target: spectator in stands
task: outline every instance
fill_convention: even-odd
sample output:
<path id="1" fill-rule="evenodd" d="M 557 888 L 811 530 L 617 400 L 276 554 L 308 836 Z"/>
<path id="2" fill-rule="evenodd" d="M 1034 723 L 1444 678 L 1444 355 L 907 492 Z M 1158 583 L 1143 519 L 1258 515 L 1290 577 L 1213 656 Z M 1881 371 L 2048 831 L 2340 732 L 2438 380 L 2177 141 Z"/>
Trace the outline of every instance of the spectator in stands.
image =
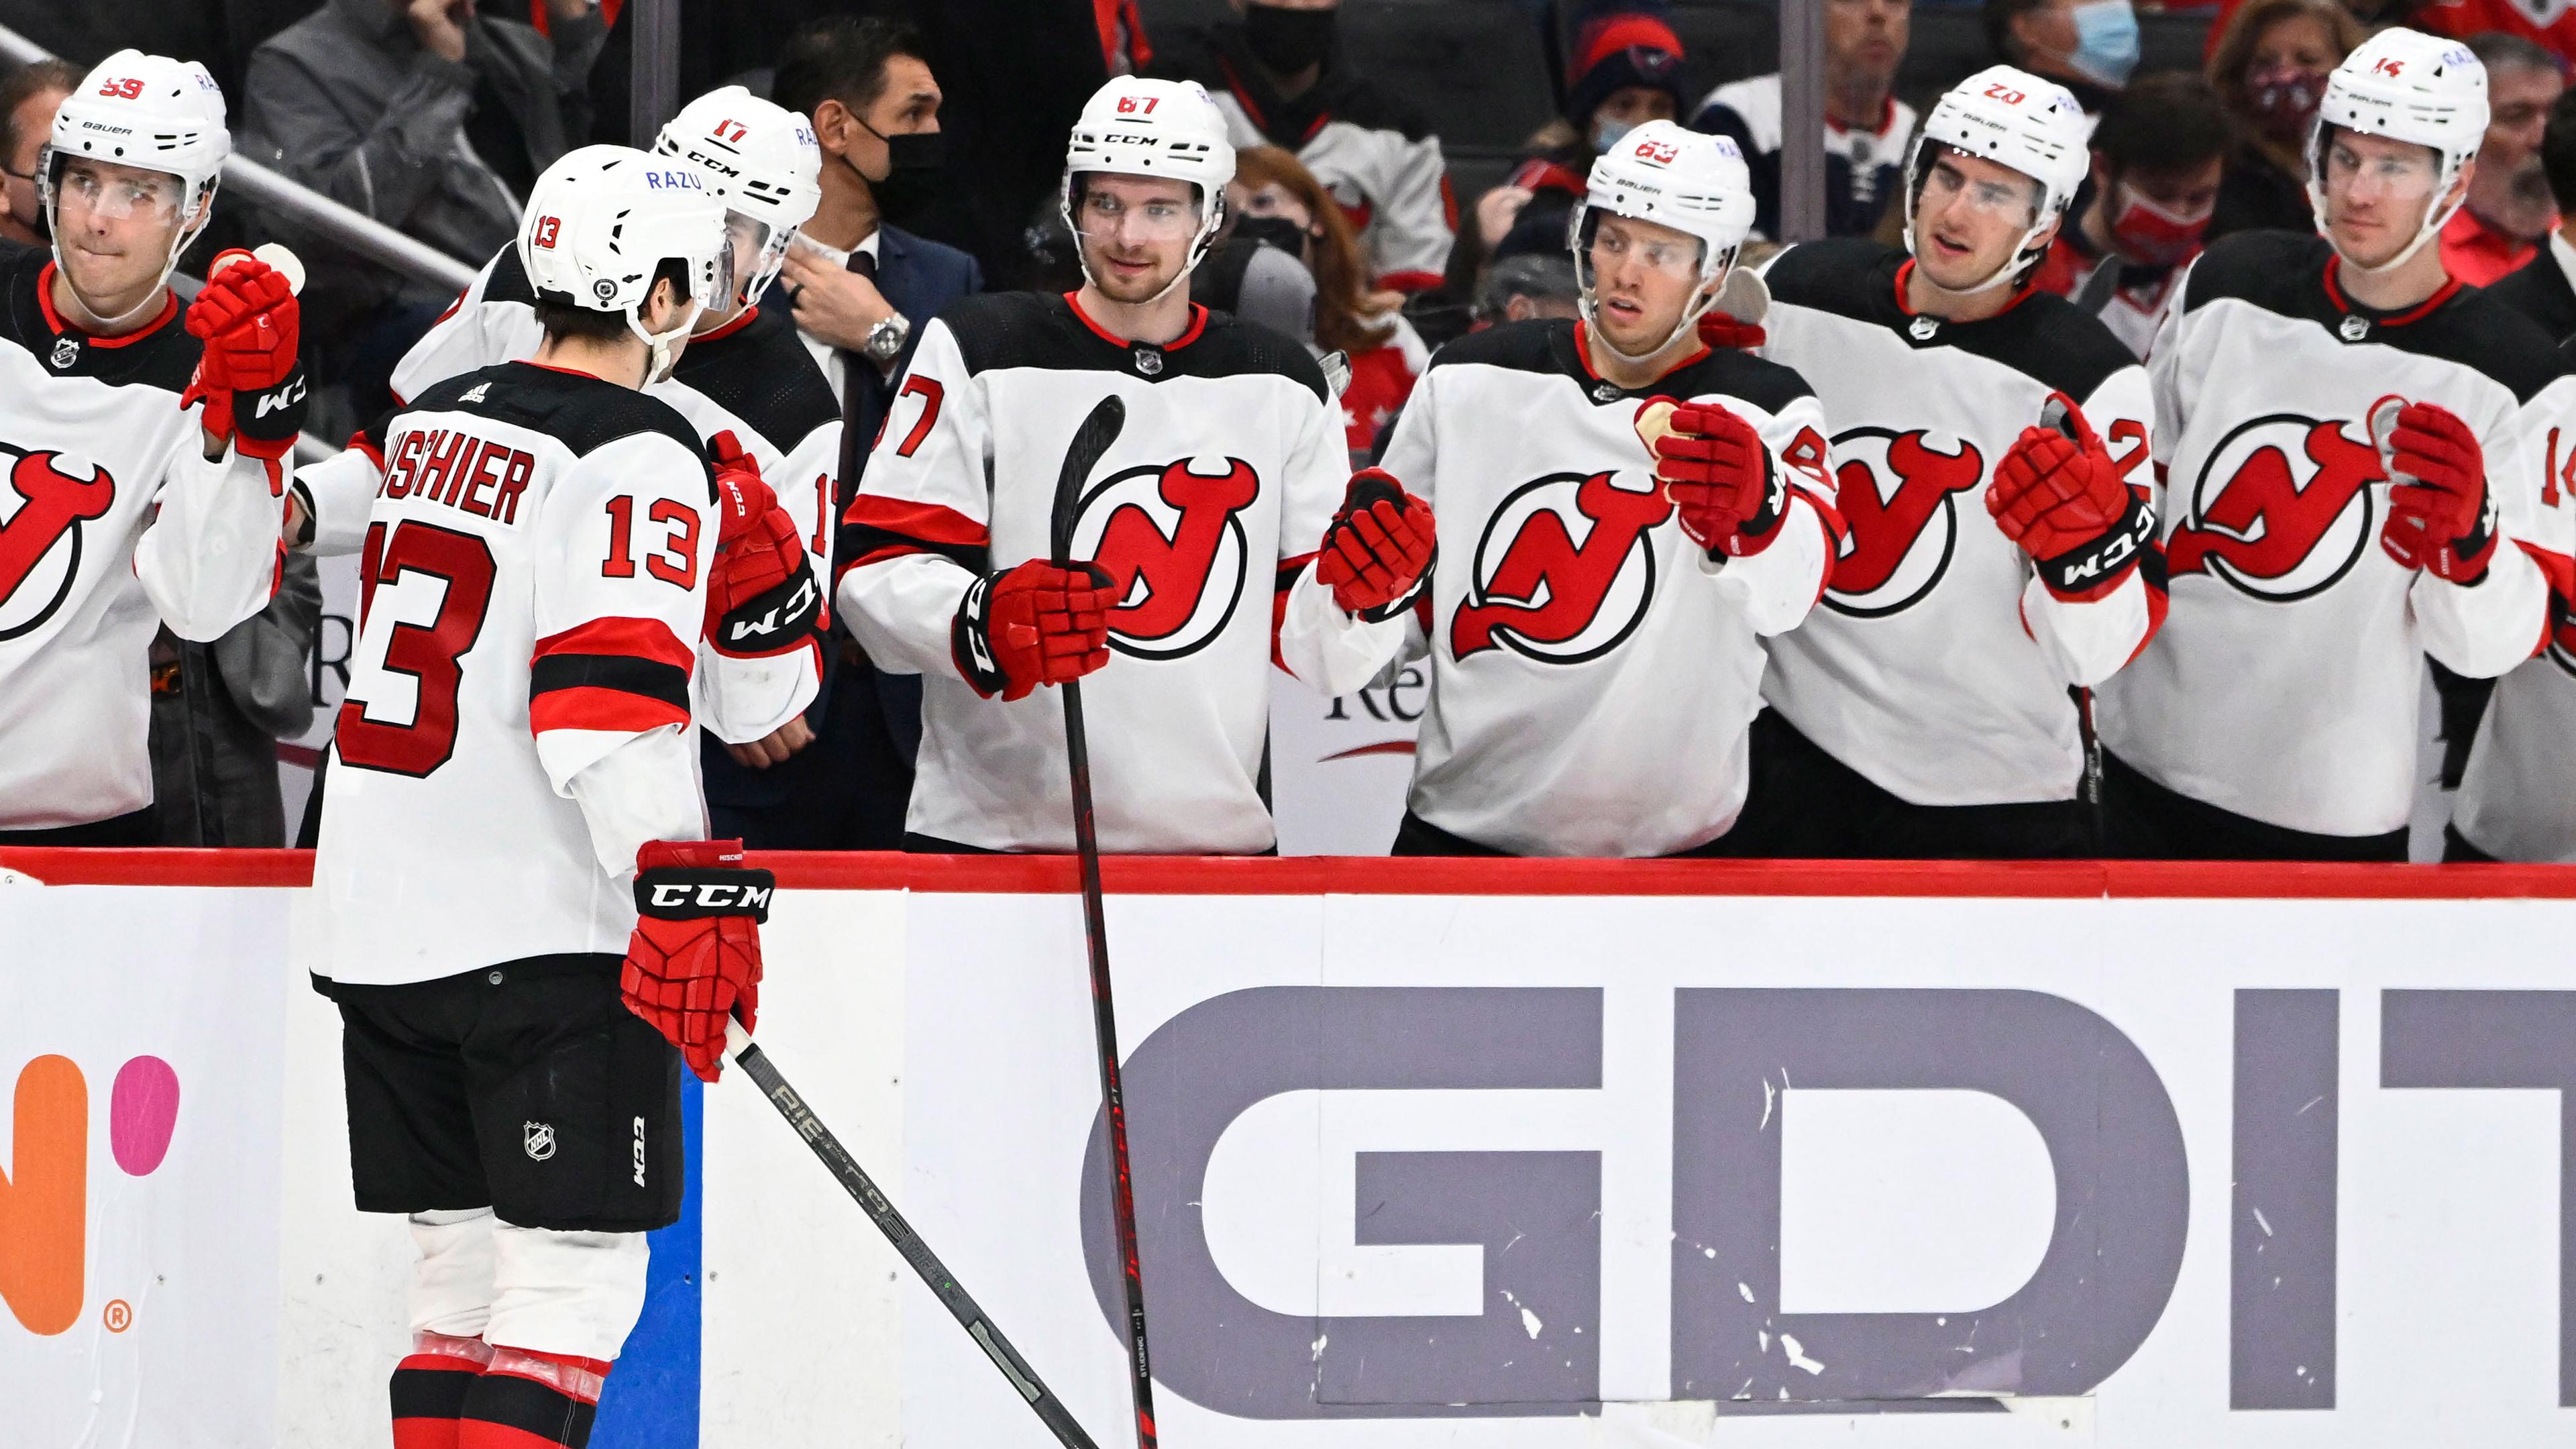
<path id="1" fill-rule="evenodd" d="M 1679 120 L 1688 101 L 1682 86 L 1683 46 L 1668 24 L 1657 15 L 1613 7 L 1582 22 L 1576 37 L 1563 116 L 1542 126 L 1527 142 L 1530 153 L 1502 184 L 1477 199 L 1474 212 L 1478 235 L 1488 258 L 1527 252 L 1561 253 L 1568 217 L 1585 192 L 1590 164 L 1631 129 L 1650 120 Z"/>
<path id="2" fill-rule="evenodd" d="M 1490 268 L 1475 298 L 1474 317 L 1478 329 L 1535 317 L 1572 318 L 1579 316 L 1578 280 L 1572 262 L 1563 256 L 1526 253 L 1499 258 Z"/>
<path id="3" fill-rule="evenodd" d="M 1871 235 L 1900 188 L 1904 152 L 1916 124 L 1916 112 L 1894 96 L 1893 87 L 1910 39 L 1911 0 L 1828 0 L 1824 3 L 1826 235 Z M 1780 233 L 1781 77 L 1777 72 L 1719 86 L 1705 98 L 1691 128 L 1732 137 L 1749 162 L 1757 204 L 1755 235 L 1776 239 Z"/>
<path id="4" fill-rule="evenodd" d="M 2198 253 L 2216 201 L 2233 133 L 2224 104 L 2205 78 L 2190 73 L 2173 72 L 2142 77 L 2108 104 L 2091 138 L 2090 198 L 2073 223 L 2061 229 L 2034 284 L 2072 299 L 2080 309 L 2094 314 L 2141 359 L 2146 356 L 2174 285 L 2187 262 Z"/>
<path id="5" fill-rule="evenodd" d="M 1237 151 L 1235 177 L 1227 188 L 1227 207 L 1238 215 L 1237 235 L 1250 233 L 1297 256 L 1313 274 L 1316 284 L 1313 348 L 1320 353 L 1339 351 L 1347 356 L 1351 376 L 1340 397 L 1348 448 L 1364 456 L 1380 430 L 1401 407 L 1428 361 L 1428 349 L 1400 312 L 1401 294 L 1365 288 L 1365 262 L 1353 230 L 1318 179 L 1284 148 L 1257 146 Z"/>
<path id="6" fill-rule="evenodd" d="M 592 115 L 586 84 L 606 31 L 590 0 L 544 0 L 550 32 L 478 10 L 478 0 L 330 0 L 258 47 L 248 66 L 242 153 L 474 267 L 514 240 L 522 199 L 546 165 L 589 138 Z M 326 345 L 314 375 L 347 377 L 358 415 L 369 418 L 391 401 L 387 382 L 394 364 L 452 296 L 447 287 L 407 278 L 329 247 L 300 228 L 273 221 L 316 265 L 304 299 L 307 334 Z"/>
<path id="7" fill-rule="evenodd" d="M 62 60 L 48 59 L 17 68 L 0 81 L 0 170 L 5 170 L 6 211 L 0 211 L 0 237 L 28 244 L 44 244 L 45 228 L 35 182 L 38 153 L 47 141 L 56 109 L 82 78 L 82 73 Z"/>
<path id="8" fill-rule="evenodd" d="M 2551 107 L 2566 88 L 2558 58 L 2542 46 L 2519 35 L 2490 30 L 2465 42 L 2486 68 L 2490 119 L 2464 204 L 2442 231 L 2439 249 L 2448 275 L 2470 285 L 2487 286 L 2534 259 L 2539 241 L 2557 225 L 2557 212 L 2540 153 L 2544 129 Z"/>
<path id="9" fill-rule="evenodd" d="M 2359 21 L 2334 0 L 2248 0 L 2224 23 L 2207 74 L 2238 123 L 2238 142 L 2229 159 L 2206 239 L 2253 229 L 2314 230 L 2314 218 L 2306 190 L 2305 143 L 2330 73 L 2365 36 Z"/>
<path id="10" fill-rule="evenodd" d="M 2524 0 L 2415 0 L 2399 0 L 2399 8 L 2412 14 L 2373 18 L 2367 8 L 2354 0 L 2356 10 L 2373 30 L 2386 23 L 2403 23 L 2438 34 L 2471 41 L 2493 32 L 2530 41 L 2562 62 L 2576 62 L 2576 11 L 2561 3 L 2528 3 Z"/>
<path id="11" fill-rule="evenodd" d="M 2550 108 L 2539 155 L 2548 187 L 2562 221 L 2545 239 L 2541 256 L 2489 287 L 2489 295 L 2536 321 L 2565 352 L 2576 335 L 2576 234 L 2576 205 L 2576 91 L 2563 91 Z"/>
<path id="12" fill-rule="evenodd" d="M 1382 88 L 1360 71 L 1341 43 L 1336 24 L 1337 0 L 1234 0 L 1243 17 L 1158 45 L 1149 74 L 1201 82 L 1215 98 L 1238 151 L 1266 143 L 1289 150 L 1326 186 L 1358 235 L 1373 285 L 1412 294 L 1440 286 L 1454 241 L 1455 209 L 1439 139 L 1412 105 Z"/>
<path id="13" fill-rule="evenodd" d="M 894 403 L 893 384 L 927 321 L 957 298 L 983 289 L 982 273 L 971 255 L 883 222 L 881 206 L 887 194 L 919 185 L 940 168 L 940 92 L 919 33 L 908 25 L 875 18 L 832 17 L 812 23 L 792 38 L 776 69 L 771 98 L 812 121 L 823 156 L 820 204 L 788 256 L 777 290 L 845 405 L 841 504 L 855 492 L 867 448 Z M 802 805 L 810 823 L 797 833 L 814 848 L 899 848 L 919 738 L 919 676 L 879 673 L 842 631 L 835 631 L 818 706 L 807 715 L 815 742 L 767 771 L 744 772 L 739 803 L 746 809 Z"/>
<path id="14" fill-rule="evenodd" d="M 2099 116 L 2108 98 L 2125 86 L 2141 56 L 2140 28 L 2130 0 L 1983 0 L 1982 15 L 1988 43 L 2000 60 L 2066 85 L 2089 115 Z"/>

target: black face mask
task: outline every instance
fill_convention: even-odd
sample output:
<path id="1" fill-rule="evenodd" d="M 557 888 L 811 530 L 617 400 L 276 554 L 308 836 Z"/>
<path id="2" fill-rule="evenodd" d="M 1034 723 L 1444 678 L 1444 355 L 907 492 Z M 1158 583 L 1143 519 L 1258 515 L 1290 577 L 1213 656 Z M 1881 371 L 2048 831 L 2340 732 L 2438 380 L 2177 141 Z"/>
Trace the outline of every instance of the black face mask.
<path id="1" fill-rule="evenodd" d="M 1330 9 L 1289 9 L 1255 3 L 1248 6 L 1244 15 L 1247 45 L 1257 60 L 1274 74 L 1284 77 L 1295 75 L 1321 63 L 1331 51 L 1335 28 L 1335 12 Z"/>
<path id="2" fill-rule="evenodd" d="M 889 160 L 889 172 L 882 180 L 864 176 L 881 211 L 891 217 L 909 216 L 938 197 L 944 180 L 945 138 L 940 132 L 883 134 L 861 124 L 886 142 Z"/>
<path id="3" fill-rule="evenodd" d="M 1235 231 L 1236 236 L 1279 249 L 1303 262 L 1309 235 L 1290 218 L 1278 216 L 1247 216 L 1237 220 Z"/>

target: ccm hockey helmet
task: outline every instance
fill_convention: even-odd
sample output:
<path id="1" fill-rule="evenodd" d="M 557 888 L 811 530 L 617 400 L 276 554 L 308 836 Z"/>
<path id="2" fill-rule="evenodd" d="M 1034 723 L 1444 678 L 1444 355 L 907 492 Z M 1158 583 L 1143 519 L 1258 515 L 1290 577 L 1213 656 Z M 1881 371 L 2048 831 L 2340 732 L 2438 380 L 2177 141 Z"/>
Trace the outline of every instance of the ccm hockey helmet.
<path id="1" fill-rule="evenodd" d="M 209 221 L 221 168 L 230 150 L 224 97 L 206 67 L 128 48 L 103 60 L 62 102 L 37 161 L 36 181 L 59 268 L 61 261 L 59 210 L 64 169 L 76 157 L 169 174 L 180 182 L 177 224 L 158 280 L 165 285 L 181 253 Z M 137 309 L 161 305 L 159 285 Z"/>
<path id="2" fill-rule="evenodd" d="M 2032 178 L 2043 193 L 2029 226 L 1997 272 L 1964 291 L 1972 294 L 2023 280 L 2045 255 L 2039 239 L 2064 215 L 2088 173 L 2091 124 L 2072 94 L 2065 87 L 2009 65 L 1996 65 L 1975 74 L 1943 95 L 1926 119 L 1908 154 L 1905 171 L 1905 236 L 1909 251 L 1915 247 L 1916 206 L 1940 147 L 1988 160 Z"/>
<path id="3" fill-rule="evenodd" d="M 1579 308 L 1597 345 L 1611 347 L 1597 329 L 1593 241 L 1601 214 L 1609 214 L 1662 225 L 1699 239 L 1699 289 L 1673 331 L 1633 362 L 1654 354 L 1691 329 L 1714 301 L 1751 228 L 1755 210 L 1748 168 L 1733 139 L 1692 132 L 1673 122 L 1658 120 L 1638 125 L 1591 165 L 1586 194 L 1570 213 L 1568 239 L 1577 271 Z"/>
<path id="4" fill-rule="evenodd" d="M 686 159 L 705 172 L 711 188 L 735 219 L 734 226 L 749 228 L 749 266 L 737 261 L 736 289 L 731 307 L 754 306 L 777 276 L 793 238 L 819 206 L 821 153 L 808 119 L 784 109 L 738 85 L 728 85 L 694 100 L 659 131 L 654 153 Z"/>
<path id="5" fill-rule="evenodd" d="M 1165 290 L 1181 285 L 1203 257 L 1224 217 L 1224 189 L 1234 176 L 1235 154 L 1224 116 L 1201 84 L 1132 77 L 1115 77 L 1087 101 L 1072 129 L 1059 199 L 1064 225 L 1077 237 L 1076 255 L 1082 257 L 1076 211 L 1083 175 L 1102 174 L 1176 178 L 1197 187 L 1201 217 L 1181 272 Z M 1088 260 L 1081 261 L 1088 279 Z"/>
<path id="6" fill-rule="evenodd" d="M 733 294 L 732 250 L 726 243 L 725 208 L 699 168 L 676 159 L 605 144 L 581 147 L 556 160 L 533 186 L 517 238 L 517 253 L 539 300 L 625 316 L 629 328 L 649 346 L 648 381 L 663 381 L 676 361 L 675 345 L 712 300 Z M 639 313 L 665 260 L 685 264 L 688 304 L 670 329 L 649 333 Z"/>
<path id="7" fill-rule="evenodd" d="M 2323 180 L 2330 127 L 2426 146 L 2437 155 L 2437 178 L 2427 212 L 2413 241 L 2390 261 L 2362 271 L 2372 275 L 2402 266 L 2442 231 L 2466 196 L 2444 202 L 2464 166 L 2479 150 L 2490 114 L 2484 65 L 2462 44 L 2401 27 L 2383 31 L 2356 48 L 2330 75 L 2307 143 L 2308 193 L 2318 231 L 2327 235 L 2327 211 Z"/>

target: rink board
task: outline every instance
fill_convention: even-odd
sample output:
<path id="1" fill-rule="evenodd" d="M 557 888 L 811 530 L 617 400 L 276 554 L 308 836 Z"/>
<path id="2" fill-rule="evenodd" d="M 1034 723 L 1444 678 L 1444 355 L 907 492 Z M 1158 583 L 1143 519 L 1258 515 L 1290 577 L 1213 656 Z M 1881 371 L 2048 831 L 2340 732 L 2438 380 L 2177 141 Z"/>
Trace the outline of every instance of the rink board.
<path id="1" fill-rule="evenodd" d="M 2394 1445 L 2555 1443 L 2576 1426 L 2562 1102 L 2576 1069 L 2576 874 L 2526 868 L 1838 867 L 1267 860 L 1109 863 L 1110 917 L 1164 1442 L 1190 1446 Z M 16 1115 L 1 1114 L 0 1387 L 13 1445 L 382 1445 L 381 1375 L 399 1349 L 405 1235 L 347 1208 L 334 1020 L 294 963 L 303 856 L 0 854 L 54 888 L 0 887 L 0 1085 L 17 1083 Z M 1104 1446 L 1122 1443 L 1126 1413 L 1105 1217 L 1087 986 L 1069 862 L 783 857 L 761 1036 L 778 1062 Z M 696 1271 L 657 1286 L 655 1327 L 610 1385 L 654 1412 L 605 1419 L 600 1446 L 1040 1446 L 1046 1435 L 766 1106 L 731 1078 L 706 1092 Z M 38 1058 L 68 1060 L 87 1083 L 88 1176 L 78 1304 L 12 1252 L 32 1199 L 17 1148 Z M 110 1086 L 146 1056 L 171 1068 L 179 1102 L 163 1158 L 138 1174 L 157 1096 Z M 685 1335 L 696 1383 L 644 1387 Z M 45 1066 L 37 1105 L 60 1114 L 62 1068 Z"/>

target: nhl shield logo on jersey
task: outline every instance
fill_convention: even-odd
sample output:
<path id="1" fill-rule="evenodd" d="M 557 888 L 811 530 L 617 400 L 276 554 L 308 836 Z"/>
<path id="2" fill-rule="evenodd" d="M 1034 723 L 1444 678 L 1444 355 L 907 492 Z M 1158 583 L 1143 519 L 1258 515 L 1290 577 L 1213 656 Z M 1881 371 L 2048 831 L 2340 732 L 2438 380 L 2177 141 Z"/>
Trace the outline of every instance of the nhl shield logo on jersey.
<path id="1" fill-rule="evenodd" d="M 51 366 L 58 371 L 67 370 L 78 361 L 82 350 L 80 340 L 73 336 L 65 335 L 58 338 L 49 356 Z"/>
<path id="2" fill-rule="evenodd" d="M 53 617 L 73 590 L 83 555 L 83 523 L 105 516 L 114 502 L 116 484 L 105 468 L 90 467 L 85 478 L 68 469 L 59 453 L 48 451 L 18 451 L 0 444 L 0 457 L 15 453 L 5 488 L 0 488 L 0 592 L 0 642 L 28 634 Z"/>
<path id="3" fill-rule="evenodd" d="M 1121 601 L 1108 615 L 1109 646 L 1133 657 L 1168 660 L 1193 654 L 1221 634 L 1239 606 L 1252 568 L 1248 537 L 1239 514 L 1259 496 L 1260 484 L 1255 468 L 1238 458 L 1210 458 L 1128 468 L 1094 487 L 1082 498 L 1073 534 L 1074 557 L 1088 557 L 1107 570 Z"/>
<path id="4" fill-rule="evenodd" d="M 1833 440 L 1838 507 L 1849 529 L 1822 600 L 1838 613 L 1861 618 L 1881 617 L 1901 611 L 1926 597 L 1944 576 L 1956 549 L 1959 529 L 1955 496 L 1979 486 L 1986 476 L 1985 458 L 1971 441 L 1934 432 L 1864 427 L 1842 433 Z"/>
<path id="5" fill-rule="evenodd" d="M 554 1157 L 557 1148 L 556 1130 L 552 1124 L 531 1121 L 523 1123 L 523 1149 L 529 1160 L 542 1162 Z"/>
<path id="6" fill-rule="evenodd" d="M 1515 488 L 1492 513 L 1471 561 L 1467 599 L 1452 617 L 1451 652 L 1458 661 L 1501 646 L 1540 662 L 1571 664 L 1598 658 L 1625 640 L 1643 619 L 1653 599 L 1656 563 L 1649 531 L 1671 515 L 1672 503 L 1640 472 L 1645 491 L 1621 484 L 1619 472 L 1546 476 Z"/>
<path id="7" fill-rule="evenodd" d="M 2278 601 L 2300 600 L 2326 589 L 2344 577 L 2372 546 L 2377 510 L 2369 484 L 2385 480 L 2377 452 L 2356 422 L 2275 413 L 2243 422 L 2210 451 L 2182 502 L 2182 515 L 2166 546 L 2170 577 L 2207 573 L 2254 597 Z"/>

